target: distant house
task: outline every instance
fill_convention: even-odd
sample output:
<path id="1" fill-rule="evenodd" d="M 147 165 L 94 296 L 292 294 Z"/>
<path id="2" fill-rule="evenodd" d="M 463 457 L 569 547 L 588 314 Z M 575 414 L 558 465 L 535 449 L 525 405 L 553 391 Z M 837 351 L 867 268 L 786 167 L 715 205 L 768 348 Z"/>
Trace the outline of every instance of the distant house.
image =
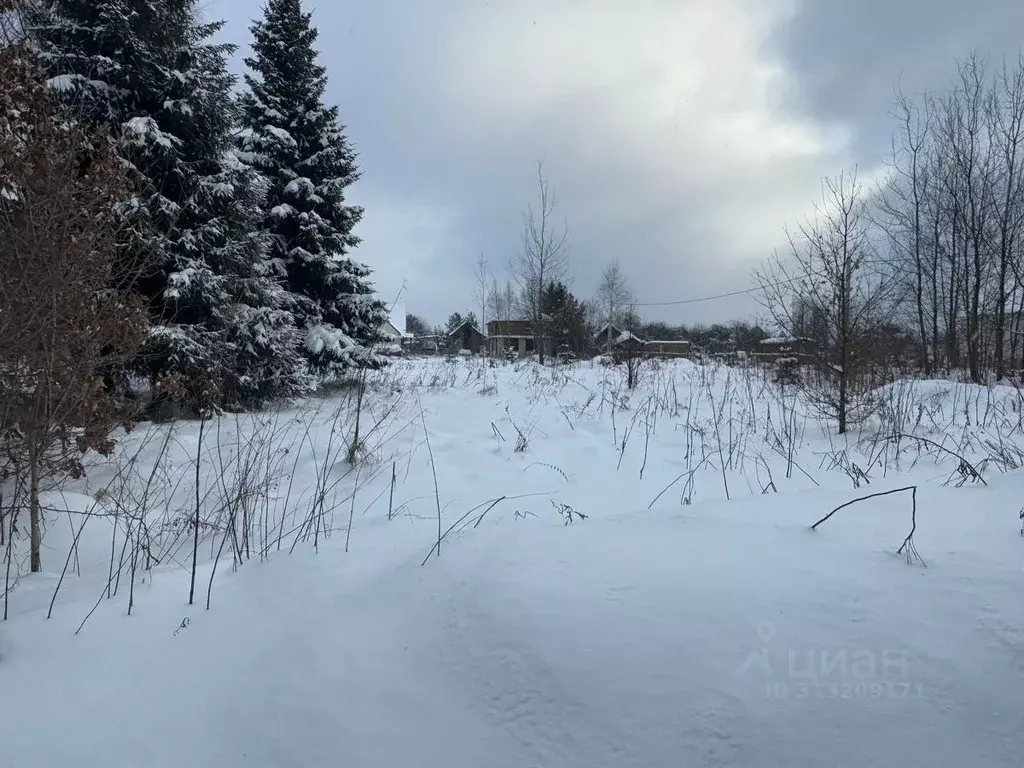
<path id="1" fill-rule="evenodd" d="M 613 338 L 612 344 L 616 349 L 633 350 L 638 350 L 644 347 L 646 342 L 640 337 L 630 331 L 623 331 L 617 336 Z"/>
<path id="2" fill-rule="evenodd" d="M 691 354 L 692 346 L 689 341 L 679 340 L 645 340 L 630 331 L 623 331 L 614 325 L 605 324 L 594 337 L 596 345 L 607 353 L 609 345 L 609 336 L 611 336 L 611 351 L 621 353 L 642 351 L 645 356 L 664 358 L 682 357 Z"/>
<path id="3" fill-rule="evenodd" d="M 531 321 L 519 319 L 517 320 L 492 320 L 487 323 L 487 347 L 490 355 L 499 356 L 512 351 L 522 357 L 537 352 L 537 341 Z M 546 339 L 544 351 L 546 355 L 551 355 L 551 346 L 550 339 Z"/>
<path id="4" fill-rule="evenodd" d="M 409 341 L 413 338 L 412 334 L 406 333 L 406 312 L 404 306 L 397 306 L 392 308 L 389 314 L 389 318 L 381 327 L 381 332 L 385 339 L 385 343 L 396 344 L 403 346 L 407 346 Z"/>
<path id="5" fill-rule="evenodd" d="M 641 354 L 645 357 L 672 358 L 688 356 L 692 351 L 692 346 L 689 341 L 681 340 L 645 340 L 630 331 L 622 331 L 613 325 L 605 325 L 595 336 L 595 341 L 600 348 L 619 358 Z M 612 338 L 610 351 L 608 342 L 609 332 Z"/>
<path id="6" fill-rule="evenodd" d="M 644 351 L 649 357 L 672 358 L 689 356 L 692 350 L 692 346 L 689 341 L 681 340 L 647 340 L 644 345 Z"/>
<path id="7" fill-rule="evenodd" d="M 484 349 L 488 338 L 468 322 L 464 322 L 446 335 L 446 348 L 453 351 L 465 350 L 477 355 Z"/>
<path id="8" fill-rule="evenodd" d="M 623 331 L 619 328 L 612 324 L 605 324 L 594 336 L 595 345 L 600 349 L 606 349 L 609 344 L 609 338 L 611 338 L 611 343 L 614 344 L 616 340 L 622 335 Z"/>
<path id="9" fill-rule="evenodd" d="M 381 329 L 382 334 L 388 342 L 395 343 L 401 343 L 405 337 L 405 335 L 403 331 L 395 327 L 395 325 L 390 320 L 385 322 Z"/>
<path id="10" fill-rule="evenodd" d="M 814 351 L 814 343 L 812 339 L 803 337 L 782 336 L 763 339 L 759 344 L 758 356 L 769 357 L 802 357 L 811 355 Z"/>

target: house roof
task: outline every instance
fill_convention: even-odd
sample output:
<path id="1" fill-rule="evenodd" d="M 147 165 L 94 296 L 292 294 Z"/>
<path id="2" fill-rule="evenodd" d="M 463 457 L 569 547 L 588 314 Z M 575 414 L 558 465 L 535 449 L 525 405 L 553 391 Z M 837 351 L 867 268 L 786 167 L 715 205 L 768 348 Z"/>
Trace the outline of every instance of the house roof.
<path id="1" fill-rule="evenodd" d="M 478 329 L 467 321 L 466 320 L 447 334 L 448 337 L 455 335 L 456 333 L 460 331 L 466 326 L 468 326 L 474 331 L 482 336 L 486 335 Z"/>
<path id="2" fill-rule="evenodd" d="M 616 336 L 620 333 L 618 327 L 613 324 L 606 323 L 595 335 L 595 338 L 608 335 L 609 326 Z"/>
<path id="3" fill-rule="evenodd" d="M 492 335 L 533 336 L 531 321 L 524 319 L 514 319 L 512 320 L 492 320 L 487 323 L 488 330 Z M 514 331 L 525 331 L 525 333 L 517 333 Z M 514 332 L 509 333 L 510 330 Z"/>
<path id="4" fill-rule="evenodd" d="M 406 323 L 406 308 L 404 304 L 396 304 L 389 310 L 389 320 L 391 325 L 400 335 L 405 336 L 407 332 Z"/>
<path id="5" fill-rule="evenodd" d="M 801 337 L 773 337 L 764 339 L 760 343 L 761 345 L 770 346 L 784 345 L 789 344 L 806 343 L 811 341 L 810 339 Z"/>
<path id="6" fill-rule="evenodd" d="M 389 336 L 396 338 L 400 338 L 406 335 L 394 326 L 393 322 L 389 321 L 385 321 L 381 328 L 382 332 Z"/>

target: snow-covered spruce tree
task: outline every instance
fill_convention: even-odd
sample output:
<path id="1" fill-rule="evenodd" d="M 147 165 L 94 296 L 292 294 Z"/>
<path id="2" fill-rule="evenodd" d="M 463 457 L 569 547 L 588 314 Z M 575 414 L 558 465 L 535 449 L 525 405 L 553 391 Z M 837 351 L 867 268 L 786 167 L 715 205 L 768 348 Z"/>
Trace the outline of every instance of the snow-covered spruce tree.
<path id="1" fill-rule="evenodd" d="M 247 405 L 302 390 L 306 379 L 301 358 L 294 352 L 298 331 L 266 259 L 266 238 L 260 231 L 263 184 L 233 151 L 237 109 L 230 93 L 235 81 L 226 68 L 233 46 L 209 42 L 222 25 L 199 23 L 191 0 L 58 0 L 52 7 L 31 13 L 29 31 L 53 87 L 80 120 L 108 134 L 133 183 L 135 194 L 122 205 L 137 251 L 144 253 L 149 267 L 129 288 L 146 299 L 153 322 L 153 332 L 136 365 L 156 382 L 175 378 L 178 392 L 216 390 L 218 401 L 230 405 Z"/>
<path id="2" fill-rule="evenodd" d="M 376 296 L 369 280 L 370 269 L 347 255 L 360 241 L 352 232 L 362 216 L 362 208 L 345 204 L 345 190 L 359 177 L 355 153 L 345 138 L 337 107 L 323 105 L 327 78 L 325 68 L 318 64 L 314 45 L 318 33 L 299 0 L 268 0 L 263 19 L 252 26 L 254 55 L 247 59 L 246 91 L 242 97 L 244 145 L 247 156 L 269 182 L 264 223 L 271 236 L 272 263 L 286 286 L 297 324 L 305 330 L 304 348 L 313 369 L 319 373 L 340 373 L 354 366 L 378 366 L 384 361 L 371 350 L 387 317 L 385 306 Z"/>
<path id="3" fill-rule="evenodd" d="M 299 346 L 303 337 L 295 323 L 284 288 L 272 273 L 269 260 L 269 240 L 262 228 L 262 204 L 265 194 L 265 180 L 241 159 L 233 148 L 223 155 L 217 172 L 203 179 L 207 220 L 199 229 L 203 239 L 203 250 L 215 273 L 224 276 L 224 300 L 211 303 L 211 317 L 222 331 L 221 344 L 233 357 L 222 381 L 222 399 L 226 404 L 251 405 L 304 392 L 311 388 L 312 382 Z"/>

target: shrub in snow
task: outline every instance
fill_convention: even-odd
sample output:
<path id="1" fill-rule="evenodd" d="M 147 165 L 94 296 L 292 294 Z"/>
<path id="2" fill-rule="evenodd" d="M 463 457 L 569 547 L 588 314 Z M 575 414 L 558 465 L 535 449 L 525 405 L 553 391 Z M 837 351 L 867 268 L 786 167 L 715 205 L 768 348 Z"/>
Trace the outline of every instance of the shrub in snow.
<path id="1" fill-rule="evenodd" d="M 136 278 L 135 261 L 119 247 L 121 231 L 114 205 L 125 192 L 126 181 L 110 148 L 64 121 L 31 70 L 21 62 L 15 49 L 0 53 L 0 188 L 13 191 L 0 197 L 0 389 L 0 459 L 7 516 L 0 507 L 0 529 L 13 539 L 18 509 L 28 509 L 30 536 L 30 569 L 41 571 L 43 485 L 58 477 L 83 474 L 82 455 L 90 449 L 108 453 L 113 447 L 110 437 L 114 425 L 129 418 L 122 404 L 104 390 L 101 372 L 134 356 L 146 334 L 145 316 L 138 305 L 109 290 L 111 282 Z"/>
<path id="2" fill-rule="evenodd" d="M 797 358 L 789 357 L 780 358 L 775 361 L 774 380 L 777 384 L 784 386 L 796 386 L 800 384 L 802 379 L 800 373 L 799 362 Z"/>

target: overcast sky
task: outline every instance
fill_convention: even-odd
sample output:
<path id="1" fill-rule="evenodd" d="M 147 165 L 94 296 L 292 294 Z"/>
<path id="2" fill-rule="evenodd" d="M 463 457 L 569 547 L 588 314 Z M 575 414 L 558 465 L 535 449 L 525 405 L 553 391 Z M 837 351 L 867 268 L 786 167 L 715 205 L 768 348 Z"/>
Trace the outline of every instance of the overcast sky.
<path id="1" fill-rule="evenodd" d="M 374 268 L 377 287 L 389 303 L 405 285 L 402 303 L 432 323 L 473 307 L 473 265 L 482 252 L 501 280 L 518 251 L 523 209 L 535 194 L 536 162 L 541 157 L 572 241 L 571 287 L 580 297 L 592 297 L 602 268 L 616 256 L 641 302 L 665 302 L 749 289 L 751 269 L 779 243 L 783 224 L 799 219 L 817 194 L 821 177 L 859 164 L 863 172 L 879 168 L 889 147 L 887 113 L 897 78 L 908 91 L 946 86 L 958 59 L 974 48 L 996 59 L 1017 55 L 1024 23 L 1024 2 L 1017 0 L 321 0 L 311 5 L 330 79 L 328 98 L 339 106 L 364 172 L 350 199 L 366 207 L 357 256 Z M 757 313 L 749 296 L 702 303 L 643 309 L 645 317 L 672 322 L 719 321 Z M 224 37 L 248 47 L 248 21 L 262 10 L 257 0 L 210 0 L 209 13 L 229 21 Z"/>

